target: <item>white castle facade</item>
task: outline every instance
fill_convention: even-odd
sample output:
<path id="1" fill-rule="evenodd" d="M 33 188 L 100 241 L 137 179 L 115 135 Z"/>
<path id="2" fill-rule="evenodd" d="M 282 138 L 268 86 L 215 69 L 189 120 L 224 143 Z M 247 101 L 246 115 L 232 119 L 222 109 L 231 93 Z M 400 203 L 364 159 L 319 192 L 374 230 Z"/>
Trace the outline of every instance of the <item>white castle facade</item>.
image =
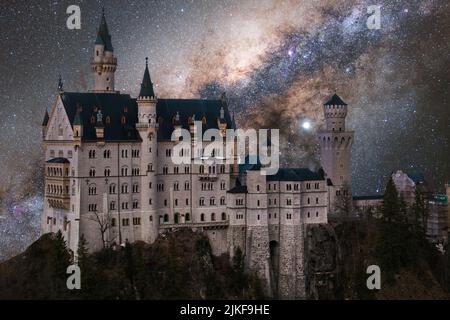
<path id="1" fill-rule="evenodd" d="M 65 92 L 60 82 L 59 92 L 50 113 L 46 113 L 42 127 L 45 153 L 45 201 L 41 224 L 41 234 L 61 230 L 71 251 L 76 253 L 81 235 L 86 239 L 91 251 L 100 250 L 103 246 L 138 241 L 153 243 L 162 232 L 179 228 L 188 228 L 205 233 L 209 237 L 214 255 L 227 253 L 232 257 L 239 247 L 244 254 L 246 267 L 264 279 L 268 294 L 282 298 L 305 298 L 303 243 L 305 223 L 327 223 L 335 196 L 341 194 L 344 185 L 351 185 L 351 148 L 354 133 L 345 130 L 346 105 L 336 94 L 324 106 L 326 129 L 318 135 L 321 151 L 322 170 L 318 172 L 300 168 L 280 168 L 276 175 L 261 175 L 259 164 L 223 164 L 219 159 L 213 164 L 174 165 L 171 156 L 175 142 L 170 139 L 174 130 L 184 128 L 194 134 L 194 120 L 202 121 L 203 129 L 214 128 L 222 131 L 235 128 L 234 120 L 230 115 L 225 100 L 198 100 L 158 99 L 154 92 L 149 71 L 146 66 L 139 96 L 135 99 L 114 90 L 114 76 L 117 64 L 104 15 L 97 36 L 91 65 L 94 78 L 94 89 L 88 92 Z M 194 144 L 188 153 L 194 155 Z M 204 146 L 211 141 L 203 141 Z"/>

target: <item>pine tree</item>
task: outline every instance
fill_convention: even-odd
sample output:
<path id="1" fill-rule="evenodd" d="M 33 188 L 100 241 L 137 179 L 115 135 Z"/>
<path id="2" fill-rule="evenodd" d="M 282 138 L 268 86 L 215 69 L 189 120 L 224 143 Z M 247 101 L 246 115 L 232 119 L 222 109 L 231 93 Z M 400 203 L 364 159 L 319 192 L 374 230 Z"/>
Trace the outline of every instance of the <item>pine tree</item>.
<path id="1" fill-rule="evenodd" d="M 383 198 L 382 211 L 382 217 L 383 221 L 388 222 L 397 222 L 402 219 L 400 219 L 400 206 L 398 194 L 394 183 L 391 177 L 387 184 L 385 193 Z"/>
<path id="2" fill-rule="evenodd" d="M 88 251 L 87 247 L 88 243 L 85 238 L 84 235 L 85 234 L 82 234 L 79 241 L 77 252 L 77 257 L 78 255 L 77 261 L 80 268 L 83 271 L 87 265 L 88 255 Z"/>
<path id="3" fill-rule="evenodd" d="M 419 187 L 416 187 L 415 194 L 415 199 L 412 210 L 413 212 L 413 222 L 412 224 L 415 232 L 425 234 L 425 230 L 427 217 L 427 210 L 425 202 L 424 196 Z"/>
<path id="4" fill-rule="evenodd" d="M 392 178 L 387 183 L 385 194 L 383 198 L 382 213 L 382 220 L 378 237 L 376 251 L 378 258 L 381 263 L 381 267 L 385 272 L 388 281 L 393 281 L 394 274 L 409 263 L 410 240 L 408 236 L 408 230 L 406 220 L 406 204 L 399 196 Z"/>
<path id="5" fill-rule="evenodd" d="M 67 268 L 71 262 L 71 257 L 67 249 L 65 240 L 60 230 L 59 230 L 56 235 L 51 247 L 49 260 L 50 264 L 53 294 L 57 298 L 61 298 L 63 293 L 67 293 L 66 282 L 66 274 Z"/>

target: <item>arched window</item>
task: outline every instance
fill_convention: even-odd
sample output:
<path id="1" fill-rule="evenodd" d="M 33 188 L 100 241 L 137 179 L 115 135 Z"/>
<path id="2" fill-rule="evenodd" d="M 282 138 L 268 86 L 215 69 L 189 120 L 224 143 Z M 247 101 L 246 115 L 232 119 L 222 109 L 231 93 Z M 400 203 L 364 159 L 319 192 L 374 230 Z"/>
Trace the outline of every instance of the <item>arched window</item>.
<path id="1" fill-rule="evenodd" d="M 226 205 L 226 199 L 223 195 L 220 200 L 220 205 Z"/>
<path id="2" fill-rule="evenodd" d="M 224 212 L 222 212 L 221 217 L 224 222 L 226 219 L 226 213 Z"/>
<path id="3" fill-rule="evenodd" d="M 210 204 L 211 206 L 215 205 L 215 197 L 211 197 L 210 200 Z"/>
<path id="4" fill-rule="evenodd" d="M 169 215 L 168 214 L 164 214 L 164 222 L 167 222 L 165 223 L 169 222 Z"/>
<path id="5" fill-rule="evenodd" d="M 111 184 L 109 187 L 109 193 L 111 194 L 115 194 L 116 192 L 116 186 L 115 184 Z"/>
<path id="6" fill-rule="evenodd" d="M 88 194 L 91 195 L 96 195 L 97 193 L 96 185 L 94 184 L 93 184 L 89 186 L 88 189 Z"/>
<path id="7" fill-rule="evenodd" d="M 205 200 L 202 196 L 199 200 L 199 206 L 204 206 L 205 204 Z"/>
<path id="8" fill-rule="evenodd" d="M 179 213 L 175 213 L 174 216 L 174 223 L 177 224 L 179 223 Z"/>
<path id="9" fill-rule="evenodd" d="M 200 221 L 204 222 L 205 221 L 205 217 L 204 213 L 201 213 L 200 217 Z"/>
<path id="10" fill-rule="evenodd" d="M 215 213 L 211 213 L 211 221 L 215 221 Z"/>

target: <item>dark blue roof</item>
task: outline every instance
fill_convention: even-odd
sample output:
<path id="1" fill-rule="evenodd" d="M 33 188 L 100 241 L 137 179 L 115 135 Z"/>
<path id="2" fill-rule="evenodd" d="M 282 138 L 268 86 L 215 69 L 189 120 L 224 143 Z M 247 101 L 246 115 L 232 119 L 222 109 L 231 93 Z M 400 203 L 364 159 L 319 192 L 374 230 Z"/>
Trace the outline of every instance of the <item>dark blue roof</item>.
<path id="1" fill-rule="evenodd" d="M 104 14 L 103 12 L 102 16 L 95 44 L 101 44 L 105 46 L 105 51 L 108 51 L 113 52 L 113 48 L 110 34 L 107 26 L 106 19 Z"/>
<path id="2" fill-rule="evenodd" d="M 68 159 L 60 157 L 58 158 L 54 158 L 47 161 L 47 163 L 70 163 Z"/>
<path id="3" fill-rule="evenodd" d="M 327 106 L 331 106 L 335 105 L 342 106 L 347 106 L 347 104 L 336 94 L 334 94 L 331 98 L 331 99 L 327 101 L 324 105 Z"/>
<path id="4" fill-rule="evenodd" d="M 234 187 L 226 192 L 231 193 L 236 193 L 234 194 L 241 193 L 246 193 L 248 192 L 247 187 L 242 185 L 239 179 L 236 179 L 236 182 L 235 187 Z"/>
<path id="5" fill-rule="evenodd" d="M 159 127 L 158 136 L 158 140 L 170 140 L 174 127 L 174 118 L 178 111 L 179 114 L 180 121 L 179 123 L 182 128 L 189 130 L 189 119 L 195 117 L 195 121 L 201 121 L 204 116 L 206 120 L 206 123 L 202 125 L 203 132 L 210 128 L 218 129 L 218 120 L 220 117 L 220 111 L 221 107 L 224 107 L 225 115 L 225 121 L 227 124 L 227 128 L 232 128 L 232 121 L 226 104 L 219 100 L 187 99 L 157 99 L 157 115 Z"/>
<path id="6" fill-rule="evenodd" d="M 78 110 L 83 127 L 83 132 L 82 141 L 93 141 L 97 140 L 95 130 L 97 123 L 97 115 L 99 109 L 102 112 L 104 125 L 104 141 L 140 141 L 140 137 L 135 127 L 137 120 L 137 107 L 136 100 L 132 98 L 128 95 L 112 93 L 75 93 L 65 92 L 60 95 L 71 124 L 74 124 L 75 116 Z M 126 120 L 122 124 L 122 116 Z M 109 117 L 110 122 L 106 122 Z"/>
<path id="7" fill-rule="evenodd" d="M 419 172 L 410 172 L 409 174 L 408 172 L 408 177 L 412 180 L 413 180 L 415 184 L 425 183 L 425 178 L 423 173 Z"/>
<path id="8" fill-rule="evenodd" d="M 277 173 L 278 174 L 272 175 L 267 175 L 267 181 L 309 181 L 324 180 L 324 177 L 319 174 L 319 173 L 311 171 L 310 169 L 304 168 L 280 168 Z"/>
<path id="9" fill-rule="evenodd" d="M 229 192 L 227 193 L 237 194 L 242 193 L 246 193 L 248 192 L 247 187 L 248 186 L 236 186 L 233 188 L 226 192 Z"/>
<path id="10" fill-rule="evenodd" d="M 154 98 L 155 96 L 153 86 L 153 84 L 151 80 L 149 71 L 148 66 L 148 58 L 146 58 L 146 66 L 142 83 L 141 84 L 141 88 L 140 92 L 139 97 L 150 97 Z"/>
<path id="11" fill-rule="evenodd" d="M 95 132 L 95 127 L 97 123 L 97 112 L 101 109 L 104 127 L 104 141 L 141 141 L 140 137 L 135 125 L 138 120 L 138 108 L 136 100 L 126 94 L 110 93 L 75 93 L 65 92 L 60 94 L 71 124 L 74 124 L 75 117 L 78 109 L 80 109 L 80 117 L 83 127 L 83 135 L 82 139 L 85 141 L 92 141 L 97 140 Z M 228 128 L 232 128 L 232 121 L 227 106 L 223 104 L 221 100 L 201 100 L 191 99 L 187 100 L 177 99 L 158 99 L 156 108 L 159 126 L 158 135 L 158 140 L 170 140 L 174 127 L 174 118 L 178 111 L 180 119 L 180 125 L 189 131 L 189 119 L 195 115 L 195 120 L 201 121 L 204 116 L 207 122 L 202 126 L 203 131 L 212 128 L 218 129 L 217 121 L 220 116 L 220 110 L 223 105 L 225 113 L 225 119 Z M 121 123 L 122 117 L 125 117 L 125 123 Z"/>
<path id="12" fill-rule="evenodd" d="M 44 117 L 42 124 L 42 126 L 47 126 L 49 119 L 49 115 L 46 109 Z"/>
<path id="13" fill-rule="evenodd" d="M 256 155 L 247 155 L 244 163 L 239 165 L 239 173 L 244 173 L 247 171 L 257 171 L 261 170 L 262 166 L 259 157 Z"/>

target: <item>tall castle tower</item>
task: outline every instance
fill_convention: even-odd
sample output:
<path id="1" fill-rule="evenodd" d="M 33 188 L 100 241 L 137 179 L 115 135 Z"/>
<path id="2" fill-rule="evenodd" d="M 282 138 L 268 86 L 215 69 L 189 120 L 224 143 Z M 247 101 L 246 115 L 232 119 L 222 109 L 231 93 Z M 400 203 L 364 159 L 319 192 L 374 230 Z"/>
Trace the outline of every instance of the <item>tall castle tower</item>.
<path id="1" fill-rule="evenodd" d="M 136 128 L 139 132 L 142 141 L 140 153 L 141 165 L 141 185 L 142 189 L 150 190 L 147 192 L 141 192 L 141 203 L 143 228 L 142 229 L 142 239 L 151 242 L 155 241 L 158 234 L 159 220 L 156 213 L 157 203 L 156 189 L 157 147 L 157 132 L 156 109 L 157 100 L 154 91 L 148 67 L 148 58 L 146 58 L 146 65 L 139 95 L 137 100 L 138 110 L 138 123 L 136 123 Z"/>
<path id="2" fill-rule="evenodd" d="M 113 52 L 113 48 L 110 35 L 108 29 L 104 12 L 103 12 L 95 44 L 94 56 L 91 60 L 91 68 L 94 75 L 94 92 L 114 92 L 114 76 L 117 66 L 117 60 L 114 56 Z"/>
<path id="3" fill-rule="evenodd" d="M 331 212 L 335 211 L 336 197 L 343 196 L 351 196 L 351 149 L 353 142 L 354 131 L 346 131 L 345 121 L 347 114 L 347 104 L 335 93 L 329 101 L 324 104 L 324 113 L 326 125 L 325 130 L 318 133 L 320 145 L 321 165 L 326 174 L 326 178 L 331 180 L 332 185 L 330 189 L 330 208 Z"/>

